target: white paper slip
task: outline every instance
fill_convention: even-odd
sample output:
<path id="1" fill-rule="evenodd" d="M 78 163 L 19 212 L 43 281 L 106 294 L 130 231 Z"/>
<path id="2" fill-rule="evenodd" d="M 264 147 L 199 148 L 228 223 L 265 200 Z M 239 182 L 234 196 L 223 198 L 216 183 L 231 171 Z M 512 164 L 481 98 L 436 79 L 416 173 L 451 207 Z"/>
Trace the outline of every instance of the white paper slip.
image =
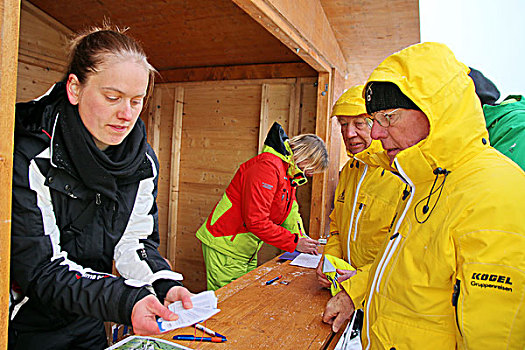
<path id="1" fill-rule="evenodd" d="M 160 331 L 163 332 L 170 330 L 189 326 L 207 319 L 214 315 L 220 311 L 217 307 L 217 300 L 214 291 L 207 291 L 194 295 L 191 299 L 194 307 L 190 309 L 184 309 L 181 301 L 177 301 L 169 305 L 168 308 L 180 317 L 174 321 L 169 321 L 159 318 L 157 321 Z"/>
<path id="2" fill-rule="evenodd" d="M 336 270 L 336 269 L 332 263 L 331 263 L 329 259 L 325 258 L 323 264 L 323 273 L 331 272 L 335 272 Z"/>
<path id="3" fill-rule="evenodd" d="M 290 263 L 290 265 L 299 266 L 309 268 L 316 268 L 322 256 L 321 254 L 317 255 L 301 253 Z"/>

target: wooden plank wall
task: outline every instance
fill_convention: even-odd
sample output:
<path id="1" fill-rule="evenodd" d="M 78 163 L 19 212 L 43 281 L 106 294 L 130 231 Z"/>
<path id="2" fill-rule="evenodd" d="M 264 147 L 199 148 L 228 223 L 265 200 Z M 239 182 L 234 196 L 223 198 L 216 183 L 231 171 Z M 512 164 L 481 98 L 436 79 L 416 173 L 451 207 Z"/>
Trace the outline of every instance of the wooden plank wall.
<path id="1" fill-rule="evenodd" d="M 14 106 L 16 91 L 16 68 L 18 51 L 19 19 L 20 8 L 17 0 L 1 0 L 0 5 L 0 73 L 0 116 L 0 130 L 3 136 L 0 143 L 0 238 L 2 242 L 0 250 L 0 349 L 7 349 L 7 342 L 9 311 L 8 313 L 10 283 L 9 279 L 10 261 L 11 202 L 13 147 L 14 115 Z"/>
<path id="2" fill-rule="evenodd" d="M 193 291 L 205 290 L 205 272 L 200 243 L 194 234 L 207 217 L 231 180 L 239 165 L 257 154 L 260 143 L 264 141 L 266 131 L 260 134 L 259 128 L 269 128 L 275 120 L 280 122 L 286 130 L 292 124 L 299 125 L 297 130 L 314 133 L 315 129 L 316 93 L 315 78 L 252 80 L 167 84 L 156 85 L 155 98 L 160 104 L 150 106 L 152 111 L 160 111 L 158 159 L 161 165 L 158 200 L 161 241 L 160 251 L 168 257 L 176 270 L 184 274 L 185 284 Z M 305 222 L 309 223 L 310 193 L 309 187 L 299 190 L 300 206 L 305 216 Z M 279 253 L 275 248 L 268 246 L 262 249 L 258 259 L 261 264 Z M 155 113 L 151 112 L 147 121 L 149 131 L 153 128 Z M 174 137 L 173 126 L 180 129 L 181 138 Z M 183 106 L 174 119 L 175 106 Z M 171 145 L 180 142 L 180 151 Z M 288 136 L 295 136 L 290 131 Z M 175 161 L 180 156 L 180 162 Z"/>
<path id="3" fill-rule="evenodd" d="M 61 80 L 65 74 L 67 63 L 67 38 L 73 32 L 28 2 L 22 1 L 20 17 L 21 24 L 20 31 L 18 66 L 18 73 L 17 80 L 18 84 L 17 93 L 17 102 L 30 100 L 43 94 L 56 82 Z"/>

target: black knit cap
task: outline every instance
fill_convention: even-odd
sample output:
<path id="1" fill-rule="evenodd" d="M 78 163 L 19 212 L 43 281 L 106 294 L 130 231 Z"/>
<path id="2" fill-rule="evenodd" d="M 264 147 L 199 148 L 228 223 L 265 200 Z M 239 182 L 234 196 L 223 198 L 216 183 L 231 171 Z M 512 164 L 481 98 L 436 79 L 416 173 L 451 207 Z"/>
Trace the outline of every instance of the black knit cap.
<path id="1" fill-rule="evenodd" d="M 370 114 L 381 110 L 401 108 L 416 110 L 420 110 L 420 108 L 405 95 L 401 91 L 398 86 L 390 82 L 370 82 L 366 88 L 365 97 L 367 113 Z"/>

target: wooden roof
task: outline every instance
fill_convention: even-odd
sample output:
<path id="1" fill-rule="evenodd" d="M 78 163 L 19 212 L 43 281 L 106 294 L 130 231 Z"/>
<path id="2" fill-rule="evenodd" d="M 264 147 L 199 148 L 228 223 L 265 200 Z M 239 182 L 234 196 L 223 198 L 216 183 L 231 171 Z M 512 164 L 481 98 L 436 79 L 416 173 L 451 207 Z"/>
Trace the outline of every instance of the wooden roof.
<path id="1" fill-rule="evenodd" d="M 392 53 L 420 41 L 419 8 L 419 0 L 413 0 L 320 0 L 347 63 L 348 85 L 364 83 L 374 68 Z"/>
<path id="2" fill-rule="evenodd" d="M 106 18 L 111 19 L 112 23 L 121 26 L 131 26 L 130 33 L 142 42 L 152 64 L 160 71 L 174 70 L 184 68 L 213 67 L 304 62 L 295 52 L 277 39 L 278 33 L 272 33 L 272 29 L 257 22 L 231 0 L 150 0 L 146 1 L 126 0 L 30 0 L 30 2 L 70 29 L 75 32 L 94 24 L 100 24 Z M 345 71 L 340 73 L 347 75 L 346 86 L 364 82 L 372 70 L 389 54 L 419 41 L 419 11 L 418 0 L 316 0 L 295 2 L 290 4 L 280 0 L 273 0 L 269 2 L 279 6 L 279 10 L 300 12 L 312 22 L 308 8 L 316 13 L 323 11 L 329 23 L 346 62 Z M 312 36 L 318 28 L 314 23 L 308 28 L 301 28 L 303 36 Z"/>
<path id="3" fill-rule="evenodd" d="M 159 70 L 166 70 L 178 68 L 202 67 L 270 63 L 301 62 L 300 58 L 279 41 L 230 0 L 167 1 L 163 0 L 134 1 L 130 0 L 70 0 L 66 1 L 46 0 L 30 0 L 30 2 L 75 32 L 95 24 L 100 24 L 107 17 L 113 24 L 130 27 L 129 33 L 142 42 L 152 64 Z"/>

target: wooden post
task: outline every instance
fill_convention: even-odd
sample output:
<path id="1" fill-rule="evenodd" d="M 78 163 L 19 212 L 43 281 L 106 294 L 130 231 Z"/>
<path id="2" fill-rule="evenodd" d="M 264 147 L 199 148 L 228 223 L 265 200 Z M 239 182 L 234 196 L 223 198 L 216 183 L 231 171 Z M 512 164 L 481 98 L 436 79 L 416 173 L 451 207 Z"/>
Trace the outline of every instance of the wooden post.
<path id="1" fill-rule="evenodd" d="M 160 88 L 155 89 L 150 102 L 147 127 L 148 133 L 148 141 L 151 146 L 156 154 L 158 155 L 160 151 L 160 134 L 161 112 L 161 102 L 163 91 L 164 90 Z"/>
<path id="2" fill-rule="evenodd" d="M 168 235 L 167 244 L 167 255 L 173 267 L 175 267 L 176 253 L 176 241 L 177 233 L 178 213 L 179 191 L 180 159 L 180 154 L 182 138 L 182 130 L 184 103 L 184 88 L 179 86 L 175 88 L 174 110 L 173 117 L 172 138 L 171 161 L 170 188 L 169 197 Z"/>
<path id="3" fill-rule="evenodd" d="M 327 202 L 330 197 L 325 195 L 329 176 L 327 172 L 314 175 L 312 185 L 311 207 L 310 224 L 310 237 L 317 238 L 324 234 L 325 226 L 328 216 L 327 209 Z M 329 138 L 330 134 L 330 127 L 329 110 L 331 107 L 332 96 L 331 98 L 332 91 L 330 88 L 331 72 L 329 73 L 319 73 L 317 92 L 317 105 L 316 128 L 316 134 L 326 142 L 329 149 L 330 145 Z M 335 161 L 331 158 L 330 162 Z"/>
<path id="4" fill-rule="evenodd" d="M 0 131 L 3 136 L 0 141 L 0 239 L 2 243 L 0 247 L 0 334 L 0 349 L 7 348 L 9 312 L 8 308 L 9 302 L 10 245 L 11 215 L 11 202 L 13 147 L 14 121 L 16 90 L 16 86 L 19 32 L 20 4 L 19 0 L 0 0 L 0 12 L 1 18 L 0 22 L 1 36 L 0 45 L 1 49 L 0 58 Z"/>
<path id="5" fill-rule="evenodd" d="M 261 93 L 261 109 L 260 116 L 259 135 L 258 154 L 261 153 L 264 146 L 264 142 L 268 131 L 269 125 L 268 121 L 269 115 L 269 94 L 270 84 L 262 84 Z"/>

